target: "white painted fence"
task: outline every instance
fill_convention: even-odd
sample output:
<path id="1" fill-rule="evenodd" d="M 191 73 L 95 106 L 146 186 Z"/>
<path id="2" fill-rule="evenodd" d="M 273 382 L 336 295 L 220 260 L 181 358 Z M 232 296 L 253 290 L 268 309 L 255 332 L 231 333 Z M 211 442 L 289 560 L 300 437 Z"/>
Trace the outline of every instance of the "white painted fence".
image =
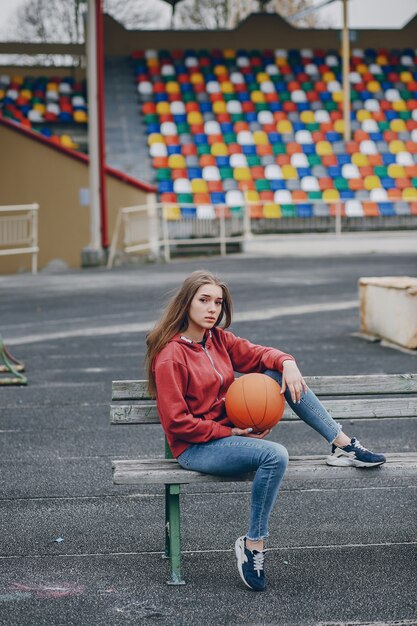
<path id="1" fill-rule="evenodd" d="M 258 234 L 253 226 L 261 221 L 268 222 L 284 220 L 295 220 L 293 222 L 321 220 L 332 220 L 335 234 L 339 236 L 342 232 L 343 208 L 344 200 L 303 199 L 287 202 L 292 205 L 305 204 L 325 204 L 334 206 L 333 216 L 297 218 L 250 218 L 251 207 L 271 203 L 265 201 L 257 200 L 253 202 L 246 201 L 239 213 L 234 212 L 226 205 L 207 205 L 207 217 L 186 217 L 182 216 L 178 219 L 168 219 L 171 207 L 178 207 L 178 203 L 158 203 L 120 209 L 118 216 L 109 254 L 107 268 L 112 267 L 118 248 L 118 242 L 122 236 L 122 251 L 127 254 L 132 252 L 149 251 L 154 257 L 159 256 L 161 248 L 165 259 L 168 263 L 171 257 L 170 246 L 213 244 L 220 245 L 220 255 L 226 255 L 226 248 L 228 243 L 248 242 L 255 239 L 262 240 L 263 234 L 270 240 L 271 232 Z M 346 216 L 357 221 L 367 216 L 359 215 Z M 195 207 L 195 204 L 180 203 L 182 208 Z M 378 219 L 373 216 L 366 219 Z"/>
<path id="2" fill-rule="evenodd" d="M 37 274 L 38 256 L 39 249 L 38 244 L 38 216 L 39 204 L 30 204 L 28 205 L 18 205 L 0 206 L 0 256 L 23 254 L 32 254 L 32 273 Z"/>

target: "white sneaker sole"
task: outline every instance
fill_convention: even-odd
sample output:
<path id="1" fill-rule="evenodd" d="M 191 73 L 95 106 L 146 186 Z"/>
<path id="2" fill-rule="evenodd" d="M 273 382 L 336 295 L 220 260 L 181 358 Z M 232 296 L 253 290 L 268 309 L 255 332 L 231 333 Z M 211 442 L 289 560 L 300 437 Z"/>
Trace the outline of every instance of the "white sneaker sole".
<path id="1" fill-rule="evenodd" d="M 235 552 L 237 560 L 238 570 L 241 578 L 245 585 L 250 589 L 253 589 L 247 582 L 243 574 L 243 567 L 244 559 L 243 561 L 244 551 L 244 537 L 239 537 L 235 543 Z"/>
<path id="2" fill-rule="evenodd" d="M 368 463 L 354 459 L 344 456 L 334 457 L 330 456 L 326 458 L 326 463 L 331 466 L 344 467 L 375 467 L 381 465 L 385 463 L 385 461 L 375 462 L 374 463 L 370 462 Z"/>

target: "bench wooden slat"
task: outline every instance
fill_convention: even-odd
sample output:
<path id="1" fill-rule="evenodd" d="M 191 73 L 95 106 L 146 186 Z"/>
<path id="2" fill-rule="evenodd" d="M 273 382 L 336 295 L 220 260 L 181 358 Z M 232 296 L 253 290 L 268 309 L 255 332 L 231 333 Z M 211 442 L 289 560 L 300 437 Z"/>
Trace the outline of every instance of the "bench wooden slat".
<path id="1" fill-rule="evenodd" d="M 417 374 L 395 374 L 389 375 L 349 376 L 305 376 L 306 384 L 311 387 L 315 394 L 321 396 L 332 395 L 330 396 L 347 395 L 377 394 L 379 395 L 417 393 Z M 124 380 L 120 381 L 113 381 L 112 400 L 148 400 L 149 396 L 146 388 L 147 384 L 146 380 Z"/>
<path id="2" fill-rule="evenodd" d="M 363 399 L 323 400 L 323 404 L 336 420 L 341 419 L 365 419 L 395 417 L 417 417 L 417 398 L 407 397 L 397 398 Z M 131 405 L 111 405 L 111 423 L 116 424 L 131 424 L 138 423 L 145 424 L 160 423 L 155 402 L 150 401 Z M 284 421 L 299 419 L 287 405 L 283 417 Z"/>
<path id="3" fill-rule="evenodd" d="M 349 467 L 335 467 L 326 465 L 325 456 L 291 457 L 286 476 L 287 480 L 316 478 L 321 479 L 329 479 L 376 478 L 381 479 L 396 476 L 401 478 L 406 477 L 413 477 L 417 479 L 417 453 L 408 453 L 392 453 L 386 455 L 387 461 L 382 467 L 364 469 Z M 120 485 L 139 484 L 184 484 L 210 482 L 235 482 L 252 480 L 254 474 L 246 474 L 233 477 L 220 477 L 182 469 L 175 459 L 159 459 L 127 460 L 114 460 L 112 464 L 113 468 L 113 482 Z"/>

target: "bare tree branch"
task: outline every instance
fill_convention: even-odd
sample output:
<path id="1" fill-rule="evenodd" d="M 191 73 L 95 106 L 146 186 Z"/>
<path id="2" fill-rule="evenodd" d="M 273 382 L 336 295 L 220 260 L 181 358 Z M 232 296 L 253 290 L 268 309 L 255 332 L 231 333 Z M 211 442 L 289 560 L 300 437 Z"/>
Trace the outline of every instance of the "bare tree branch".
<path id="1" fill-rule="evenodd" d="M 4 40 L 12 40 L 38 42 L 82 43 L 84 39 L 83 12 L 86 8 L 87 0 L 27 0 L 17 8 L 3 35 Z M 172 27 L 179 29 L 204 29 L 208 30 L 235 27 L 253 11 L 259 11 L 272 13 L 276 12 L 284 16 L 289 16 L 311 5 L 311 0 L 183 0 L 177 6 Z M 170 28 L 172 10 L 169 4 L 160 0 L 105 0 L 103 9 L 129 29 Z M 314 13 L 301 20 L 292 22 L 298 26 L 317 26 L 320 17 Z"/>

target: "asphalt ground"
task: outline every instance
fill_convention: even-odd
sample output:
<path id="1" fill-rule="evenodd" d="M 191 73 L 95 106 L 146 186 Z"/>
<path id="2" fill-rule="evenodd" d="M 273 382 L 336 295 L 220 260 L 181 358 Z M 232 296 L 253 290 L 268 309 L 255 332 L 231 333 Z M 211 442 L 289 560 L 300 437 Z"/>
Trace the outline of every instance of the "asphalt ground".
<path id="1" fill-rule="evenodd" d="M 273 256 L 265 246 L 261 253 L 176 261 L 170 264 L 146 264 L 109 271 L 103 269 L 0 277 L 0 331 L 9 350 L 26 364 L 28 387 L 0 387 L 0 500 L 2 527 L 0 542 L 0 624 L 7 626 L 125 624 L 155 625 L 286 625 L 290 626 L 417 625 L 416 479 L 386 486 L 361 478 L 343 481 L 343 485 L 300 483 L 296 488 L 284 485 L 272 516 L 267 569 L 268 590 L 262 595 L 245 590 L 237 573 L 232 547 L 237 536 L 246 530 L 250 487 L 246 484 L 204 485 L 184 488 L 182 512 L 185 587 L 167 586 L 168 564 L 163 558 L 163 490 L 159 487 L 114 487 L 111 480 L 111 459 L 162 455 L 163 439 L 159 427 L 109 426 L 111 380 L 144 378 L 145 335 L 170 295 L 190 271 L 204 267 L 220 275 L 231 287 L 235 311 L 233 331 L 258 343 L 275 346 L 294 354 L 304 375 L 400 373 L 416 372 L 417 355 L 359 338 L 358 278 L 362 276 L 417 275 L 417 251 L 293 258 Z M 345 431 L 358 436 L 364 444 L 379 451 L 397 452 L 417 449 L 416 419 L 344 421 Z M 270 437 L 285 444 L 291 454 L 326 454 L 329 445 L 301 422 L 285 422 L 275 429 Z"/>

